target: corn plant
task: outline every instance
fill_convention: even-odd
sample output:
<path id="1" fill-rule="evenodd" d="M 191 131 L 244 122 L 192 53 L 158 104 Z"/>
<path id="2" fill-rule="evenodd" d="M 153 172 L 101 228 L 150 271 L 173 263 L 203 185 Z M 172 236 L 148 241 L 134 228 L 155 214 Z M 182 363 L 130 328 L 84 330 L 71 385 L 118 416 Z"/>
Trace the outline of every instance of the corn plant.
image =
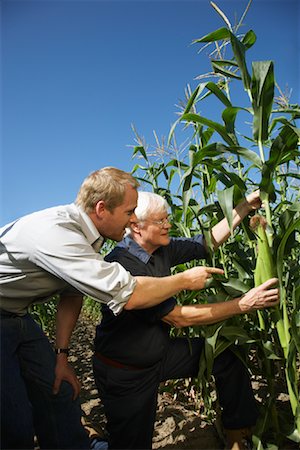
<path id="1" fill-rule="evenodd" d="M 260 419 L 255 431 L 254 443 L 259 450 L 271 445 L 275 450 L 287 438 L 300 443 L 299 359 L 300 341 L 300 282 L 299 271 L 300 245 L 299 168 L 300 164 L 299 141 L 300 131 L 297 125 L 300 114 L 299 104 L 292 104 L 282 93 L 276 83 L 273 61 L 253 61 L 251 72 L 246 58 L 247 50 L 255 44 L 256 36 L 252 29 L 240 36 L 239 27 L 245 14 L 236 26 L 232 26 L 228 18 L 216 5 L 211 4 L 227 25 L 194 41 L 194 45 L 214 46 L 211 56 L 212 72 L 198 77 L 201 81 L 193 90 L 188 86 L 178 119 L 170 129 L 167 143 L 157 141 L 153 152 L 135 130 L 136 144 L 132 156 L 144 160 L 135 165 L 133 172 L 142 182 L 145 187 L 165 196 L 170 205 L 173 216 L 173 234 L 188 236 L 201 230 L 210 246 L 209 230 L 224 214 L 232 230 L 232 208 L 248 192 L 259 188 L 263 202 L 263 214 L 266 228 L 251 229 L 247 218 L 242 225 L 215 254 L 210 254 L 209 263 L 224 268 L 225 278 L 216 280 L 206 292 L 178 296 L 180 301 L 186 303 L 221 301 L 241 294 L 268 277 L 278 276 L 281 303 L 277 308 L 207 327 L 194 327 L 189 334 L 206 336 L 206 343 L 199 374 L 207 406 L 211 403 L 208 388 L 214 357 L 230 345 L 248 365 L 254 376 L 266 378 L 268 391 L 261 408 Z M 208 101 L 214 101 L 221 113 L 219 118 L 207 118 L 197 110 Z M 278 409 L 276 399 L 281 388 L 289 395 L 288 420 Z M 232 98 L 245 98 L 245 104 L 236 104 Z M 183 144 L 178 144 L 178 133 L 184 135 Z M 249 125 L 247 130 L 243 118 L 246 114 Z M 185 264 L 176 270 L 185 270 Z M 279 97 L 274 96 L 278 89 Z M 246 357 L 253 354 L 255 358 Z"/>
<path id="2" fill-rule="evenodd" d="M 33 304 L 29 309 L 30 312 L 35 321 L 39 324 L 44 331 L 48 334 L 52 332 L 55 325 L 55 320 L 57 305 L 57 297 L 54 297 L 46 303 L 38 304 Z"/>

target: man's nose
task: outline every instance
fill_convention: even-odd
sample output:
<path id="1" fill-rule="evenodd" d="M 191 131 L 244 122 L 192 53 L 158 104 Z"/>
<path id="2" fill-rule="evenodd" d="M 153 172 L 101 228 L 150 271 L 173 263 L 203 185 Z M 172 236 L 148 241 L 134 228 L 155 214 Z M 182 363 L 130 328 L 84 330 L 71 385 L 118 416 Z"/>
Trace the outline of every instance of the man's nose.
<path id="1" fill-rule="evenodd" d="M 134 212 L 133 212 L 129 218 L 127 223 L 127 227 L 130 226 L 130 223 L 135 222 L 139 221 L 138 220 Z"/>
<path id="2" fill-rule="evenodd" d="M 133 221 L 137 222 L 138 221 L 135 213 L 133 212 L 130 217 L 130 220 Z"/>

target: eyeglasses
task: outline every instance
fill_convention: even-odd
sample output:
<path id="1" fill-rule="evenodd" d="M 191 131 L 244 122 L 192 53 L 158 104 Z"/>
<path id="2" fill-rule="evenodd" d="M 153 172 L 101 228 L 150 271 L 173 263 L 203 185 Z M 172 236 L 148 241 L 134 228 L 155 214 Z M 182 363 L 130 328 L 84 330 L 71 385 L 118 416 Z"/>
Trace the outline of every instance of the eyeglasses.
<path id="1" fill-rule="evenodd" d="M 145 219 L 142 221 L 147 222 L 157 225 L 161 228 L 165 227 L 165 226 L 170 224 L 172 218 L 170 214 L 167 218 L 155 221 L 156 220 L 151 220 Z"/>

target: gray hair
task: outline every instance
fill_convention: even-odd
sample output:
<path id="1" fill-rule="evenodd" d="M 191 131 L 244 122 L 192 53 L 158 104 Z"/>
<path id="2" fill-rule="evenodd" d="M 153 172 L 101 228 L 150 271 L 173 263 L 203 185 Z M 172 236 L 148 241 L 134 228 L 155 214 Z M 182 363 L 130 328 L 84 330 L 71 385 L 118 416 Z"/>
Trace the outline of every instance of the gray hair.
<path id="1" fill-rule="evenodd" d="M 160 213 L 164 213 L 168 211 L 169 206 L 166 200 L 161 196 L 155 193 L 143 191 L 138 191 L 138 197 L 137 206 L 135 210 L 135 214 L 138 220 L 141 221 L 147 219 L 150 214 L 156 212 Z"/>

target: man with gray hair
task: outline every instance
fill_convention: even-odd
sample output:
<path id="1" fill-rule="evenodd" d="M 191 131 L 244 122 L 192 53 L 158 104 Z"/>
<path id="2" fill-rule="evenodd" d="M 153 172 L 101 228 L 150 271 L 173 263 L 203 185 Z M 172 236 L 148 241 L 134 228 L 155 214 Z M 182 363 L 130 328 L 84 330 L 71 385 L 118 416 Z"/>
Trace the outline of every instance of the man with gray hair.
<path id="1" fill-rule="evenodd" d="M 94 364 L 94 374 L 99 393 L 105 409 L 109 439 L 109 449 L 151 449 L 157 402 L 157 395 L 160 382 L 170 379 L 194 377 L 198 374 L 200 357 L 203 350 L 204 342 L 203 338 L 171 338 L 169 334 L 170 326 L 183 327 L 216 323 L 236 315 L 248 313 L 255 310 L 273 306 L 278 302 L 278 289 L 273 288 L 278 280 L 272 279 L 240 297 L 224 302 L 180 306 L 172 296 L 162 303 L 145 310 L 124 310 L 116 317 L 106 305 L 102 305 L 102 319 L 96 330 Z M 202 235 L 196 235 L 191 238 L 170 238 L 171 219 L 168 215 L 168 204 L 161 196 L 148 192 L 139 192 L 135 216 L 130 219 L 130 232 L 105 259 L 110 262 L 119 262 L 134 276 L 169 276 L 172 267 L 196 259 L 204 259 L 207 255 L 206 243 Z M 230 350 L 226 350 L 215 359 L 213 373 L 222 410 L 222 420 L 227 436 L 229 448 L 236 450 L 249 448 L 250 428 L 256 423 L 257 411 L 248 373 L 241 361 Z M 258 190 L 250 195 L 233 210 L 233 229 L 252 211 L 260 207 L 261 203 Z M 229 237 L 230 231 L 225 218 L 211 229 L 211 240 L 215 250 Z"/>
<path id="2" fill-rule="evenodd" d="M 75 203 L 50 208 L 27 215 L 5 226 L 0 229 L 0 270 L 1 366 L 1 449 L 33 449 L 35 434 L 41 449 L 89 449 L 89 439 L 81 424 L 81 412 L 78 397 L 80 385 L 67 359 L 70 336 L 75 325 L 82 305 L 82 297 L 86 295 L 106 304 L 113 314 L 119 314 L 122 310 L 151 307 L 184 289 L 201 289 L 209 277 L 219 269 L 196 267 L 181 274 L 154 279 L 142 276 L 134 277 L 119 264 L 105 262 L 98 252 L 105 238 L 121 240 L 131 219 L 136 220 L 134 213 L 137 202 L 137 181 L 130 174 L 116 168 L 108 167 L 94 172 L 87 177 L 82 184 Z M 55 350 L 27 310 L 30 305 L 47 301 L 54 296 L 60 297 L 57 314 Z"/>

